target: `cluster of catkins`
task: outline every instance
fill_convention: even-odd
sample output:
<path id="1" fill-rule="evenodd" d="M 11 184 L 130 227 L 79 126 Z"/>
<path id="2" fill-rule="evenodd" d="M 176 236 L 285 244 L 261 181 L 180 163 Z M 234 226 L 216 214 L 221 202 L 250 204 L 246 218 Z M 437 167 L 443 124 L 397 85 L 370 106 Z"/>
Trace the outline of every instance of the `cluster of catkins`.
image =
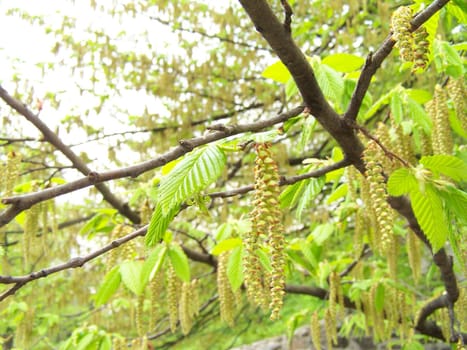
<path id="1" fill-rule="evenodd" d="M 400 6 L 393 14 L 391 20 L 391 26 L 393 33 L 393 37 L 396 42 L 396 45 L 399 49 L 400 56 L 405 62 L 414 62 L 413 71 L 422 70 L 426 68 L 428 61 L 429 47 L 429 43 L 427 40 L 428 34 L 425 27 L 420 27 L 413 33 L 411 29 L 412 9 L 407 6 Z"/>
<path id="2" fill-rule="evenodd" d="M 282 308 L 285 282 L 285 269 L 284 242 L 283 228 L 281 222 L 281 212 L 279 206 L 279 197 L 280 193 L 278 167 L 276 161 L 272 158 L 271 145 L 267 143 L 256 144 L 257 155 L 254 169 L 255 177 L 255 194 L 254 207 L 251 215 L 252 221 L 252 229 L 245 238 L 245 244 L 246 254 L 244 262 L 245 282 L 249 299 L 258 305 L 266 306 L 268 301 L 271 312 L 271 319 L 277 319 Z M 269 251 L 271 268 L 269 272 L 260 263 L 260 255 L 263 250 Z"/>

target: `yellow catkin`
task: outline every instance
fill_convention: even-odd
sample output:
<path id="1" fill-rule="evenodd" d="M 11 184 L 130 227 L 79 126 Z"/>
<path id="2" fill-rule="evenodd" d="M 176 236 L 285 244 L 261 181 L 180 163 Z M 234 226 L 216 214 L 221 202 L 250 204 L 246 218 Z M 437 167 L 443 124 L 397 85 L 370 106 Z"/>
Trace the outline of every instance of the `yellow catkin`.
<path id="1" fill-rule="evenodd" d="M 389 132 L 389 128 L 382 122 L 378 123 L 375 135 L 384 146 L 388 150 L 392 151 L 391 140 Z M 392 170 L 398 167 L 396 163 L 384 154 L 380 148 L 374 148 L 375 155 L 378 159 L 383 169 L 387 171 Z"/>
<path id="2" fill-rule="evenodd" d="M 21 155 L 15 152 L 8 152 L 7 157 L 5 165 L 0 168 L 3 174 L 0 178 L 0 194 L 5 197 L 12 195 L 15 184 L 19 176 L 20 166 L 22 158 Z"/>
<path id="3" fill-rule="evenodd" d="M 412 17 L 412 9 L 407 6 L 401 6 L 396 9 L 393 14 L 391 20 L 391 28 L 393 32 L 393 38 L 396 42 L 396 45 L 399 49 L 401 59 L 405 61 L 411 62 L 413 59 L 413 38 L 411 32 L 411 26 L 410 22 Z"/>
<path id="4" fill-rule="evenodd" d="M 231 287 L 230 283 L 227 276 L 227 263 L 229 256 L 229 252 L 224 252 L 219 255 L 217 271 L 217 284 L 220 306 L 220 314 L 221 320 L 227 323 L 231 328 L 234 324 L 234 296 Z"/>
<path id="5" fill-rule="evenodd" d="M 187 282 L 183 282 L 182 287 L 180 300 L 179 307 L 179 316 L 181 329 L 183 334 L 188 335 L 192 327 L 193 321 L 192 313 L 190 307 L 191 300 L 190 295 L 191 283 Z"/>
<path id="6" fill-rule="evenodd" d="M 423 71 L 426 67 L 428 63 L 429 59 L 428 57 L 429 53 L 429 43 L 427 39 L 428 37 L 428 33 L 425 27 L 421 26 L 413 33 L 414 43 L 414 53 L 413 55 L 414 65 L 412 69 L 413 72 Z"/>
<path id="7" fill-rule="evenodd" d="M 24 228 L 23 237 L 23 252 L 24 262 L 25 266 L 28 266 L 34 256 L 34 253 L 37 248 L 34 243 L 36 238 L 39 221 L 40 207 L 37 205 L 35 205 L 25 212 Z"/>
<path id="8" fill-rule="evenodd" d="M 145 296 L 143 292 L 142 294 L 137 297 L 137 303 L 135 313 L 135 320 L 137 333 L 140 337 L 141 336 L 145 333 L 144 329 L 143 318 L 143 312 Z"/>
<path id="9" fill-rule="evenodd" d="M 149 202 L 149 200 L 145 199 L 147 200 L 144 200 L 140 208 L 140 212 L 141 222 L 142 223 L 144 224 L 149 223 L 150 220 L 152 215 L 152 211 Z"/>
<path id="10" fill-rule="evenodd" d="M 321 344 L 321 329 L 319 321 L 319 316 L 317 312 L 316 311 L 312 314 L 310 324 L 310 332 L 313 345 L 316 350 L 320 350 L 322 349 Z"/>
<path id="11" fill-rule="evenodd" d="M 409 264 L 411 268 L 415 284 L 419 281 L 421 273 L 421 242 L 413 232 L 409 231 L 407 235 L 407 251 L 409 260 Z"/>
<path id="12" fill-rule="evenodd" d="M 285 280 L 285 260 L 284 247 L 285 243 L 278 199 L 280 193 L 278 167 L 272 156 L 269 144 L 256 144 L 256 150 L 257 154 L 254 171 L 255 177 L 255 195 L 254 206 L 251 216 L 252 228 L 245 238 L 245 255 L 244 266 L 245 282 L 249 299 L 259 305 L 264 305 L 267 297 L 264 286 L 269 288 L 271 319 L 277 319 L 283 303 Z M 271 273 L 268 277 L 259 261 L 258 251 L 264 243 L 270 246 Z"/>
<path id="13" fill-rule="evenodd" d="M 366 177 L 369 184 L 370 200 L 370 204 L 369 208 L 373 208 L 376 221 L 376 231 L 379 236 L 375 239 L 380 241 L 378 247 L 381 254 L 387 258 L 390 273 L 392 278 L 396 278 L 396 246 L 394 234 L 392 229 L 393 215 L 392 210 L 387 202 L 387 196 L 384 179 L 383 170 L 378 161 L 376 149 L 377 145 L 372 141 L 364 152 L 364 157 L 366 164 Z"/>
<path id="14" fill-rule="evenodd" d="M 434 154 L 451 154 L 453 149 L 453 144 L 452 135 L 450 127 L 449 114 L 446 94 L 444 90 L 440 85 L 436 85 L 433 100 L 433 105 L 428 103 L 427 109 L 433 121 L 432 141 Z"/>
<path id="15" fill-rule="evenodd" d="M 458 321 L 459 323 L 460 329 L 467 329 L 467 288 L 463 287 L 464 288 L 460 288 L 460 292 L 459 297 L 457 301 L 454 306 L 454 310 Z"/>
<path id="16" fill-rule="evenodd" d="M 453 103 L 456 113 L 457 117 L 461 124 L 463 130 L 467 132 L 467 123 L 466 102 L 465 104 L 467 94 L 465 86 L 464 78 L 462 75 L 460 78 L 454 79 L 450 76 L 447 86 L 447 90 L 450 97 Z"/>
<path id="17" fill-rule="evenodd" d="M 199 287 L 199 279 L 195 279 L 191 281 L 190 297 L 191 303 L 190 301 L 191 312 L 192 316 L 196 316 L 199 314 L 199 310 L 201 306 L 200 302 Z"/>
<path id="18" fill-rule="evenodd" d="M 337 333 L 335 325 L 335 321 L 332 316 L 329 308 L 325 310 L 324 324 L 325 322 L 325 331 L 327 344 L 327 348 L 328 350 L 332 350 L 334 341 L 337 340 Z"/>
<path id="19" fill-rule="evenodd" d="M 414 164 L 416 161 L 412 143 L 412 136 L 404 134 L 402 127 L 399 125 L 392 125 L 395 132 L 396 138 L 395 142 L 393 142 L 394 150 L 398 156 L 410 164 Z M 397 167 L 399 167 L 403 164 L 398 164 Z"/>
<path id="20" fill-rule="evenodd" d="M 178 278 L 173 267 L 170 264 L 166 271 L 167 281 L 167 303 L 168 307 L 169 315 L 170 328 L 173 334 L 177 330 L 178 315 L 178 299 L 177 290 L 180 283 Z"/>
<path id="21" fill-rule="evenodd" d="M 160 305 L 160 301 L 162 293 L 163 287 L 163 274 L 160 270 L 154 277 L 151 281 L 149 285 L 150 299 L 150 304 L 149 327 L 149 331 L 153 331 L 155 327 L 156 323 L 160 316 L 159 310 L 161 306 Z"/>
<path id="22" fill-rule="evenodd" d="M 112 340 L 112 349 L 117 350 L 126 350 L 127 348 L 126 340 L 124 338 L 120 337 L 114 337 Z"/>

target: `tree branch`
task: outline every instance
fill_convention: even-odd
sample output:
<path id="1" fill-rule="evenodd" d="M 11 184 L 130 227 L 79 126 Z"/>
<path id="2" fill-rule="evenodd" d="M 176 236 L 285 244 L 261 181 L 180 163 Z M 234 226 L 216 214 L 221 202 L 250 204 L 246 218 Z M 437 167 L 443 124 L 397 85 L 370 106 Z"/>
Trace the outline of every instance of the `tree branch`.
<path id="1" fill-rule="evenodd" d="M 257 30 L 269 44 L 274 51 L 290 72 L 305 103 L 310 112 L 318 121 L 334 138 L 339 144 L 345 153 L 347 158 L 360 170 L 364 171 L 364 165 L 361 156 L 363 150 L 363 146 L 352 128 L 347 126 L 325 98 L 320 88 L 313 71 L 305 56 L 298 47 L 287 30 L 274 13 L 266 0 L 259 0 L 255 1 L 245 0 L 239 0 L 241 4 L 250 17 Z"/>
<path id="2" fill-rule="evenodd" d="M 10 207 L 0 214 L 0 227 L 5 225 L 21 212 L 40 202 L 68 193 L 97 184 L 107 181 L 128 177 L 134 178 L 145 172 L 164 165 L 169 162 L 182 156 L 197 147 L 234 135 L 247 132 L 255 132 L 285 121 L 300 114 L 305 107 L 299 106 L 289 111 L 270 118 L 266 120 L 240 125 L 224 125 L 216 127 L 216 131 L 208 133 L 202 136 L 180 141 L 180 145 L 151 160 L 131 166 L 100 173 L 90 172 L 87 177 L 61 185 L 37 192 L 24 195 L 1 199 L 3 204 L 11 204 Z"/>
<path id="3" fill-rule="evenodd" d="M 367 57 L 366 61 L 363 67 L 355 89 L 352 95 L 350 103 L 347 110 L 344 114 L 344 119 L 349 122 L 356 119 L 364 97 L 370 85 L 371 79 L 383 62 L 391 52 L 396 42 L 392 38 L 392 34 L 389 34 L 375 53 L 370 53 Z M 414 17 L 411 22 L 411 30 L 414 31 L 450 1 L 448 0 L 435 0 L 428 6 Z"/>
<path id="4" fill-rule="evenodd" d="M 80 157 L 79 157 L 66 145 L 62 141 L 40 118 L 27 108 L 27 106 L 14 98 L 0 85 L 0 97 L 12 108 L 34 125 L 43 135 L 46 141 L 47 141 L 66 156 L 72 163 L 75 168 L 85 175 L 89 175 L 92 171 L 84 162 Z M 139 215 L 131 210 L 129 206 L 118 199 L 108 188 L 104 183 L 95 183 L 94 185 L 102 195 L 104 199 L 122 215 L 128 218 L 134 223 L 139 223 L 140 219 Z"/>

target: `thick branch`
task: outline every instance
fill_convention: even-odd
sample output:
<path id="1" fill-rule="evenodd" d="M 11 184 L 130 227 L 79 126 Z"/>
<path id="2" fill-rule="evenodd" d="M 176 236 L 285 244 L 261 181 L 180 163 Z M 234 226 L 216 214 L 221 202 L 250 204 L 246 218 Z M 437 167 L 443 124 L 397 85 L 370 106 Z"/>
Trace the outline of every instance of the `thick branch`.
<path id="1" fill-rule="evenodd" d="M 131 166 L 123 168 L 100 173 L 91 172 L 87 177 L 58 186 L 46 189 L 41 191 L 20 196 L 11 197 L 2 199 L 2 203 L 12 205 L 0 215 L 0 227 L 5 225 L 9 222 L 22 211 L 29 208 L 33 205 L 43 201 L 93 185 L 112 180 L 128 177 L 134 178 L 145 172 L 164 165 L 169 162 L 182 156 L 197 147 L 234 135 L 247 132 L 255 132 L 285 121 L 300 114 L 303 110 L 303 106 L 299 106 L 288 112 L 280 114 L 269 119 L 247 124 L 227 126 L 223 125 L 215 127 L 216 131 L 211 132 L 199 137 L 180 141 L 180 145 L 155 158 L 145 162 Z"/>
<path id="2" fill-rule="evenodd" d="M 311 113 L 318 121 L 336 140 L 342 148 L 348 158 L 358 169 L 363 170 L 364 166 L 361 157 L 363 146 L 357 137 L 353 129 L 345 125 L 340 117 L 330 105 L 325 98 L 319 86 L 312 69 L 305 56 L 298 47 L 292 38 L 291 34 L 274 14 L 271 8 L 266 0 L 259 0 L 255 1 L 247 0 L 240 0 L 241 4 L 248 14 L 258 30 L 290 72 L 305 103 Z"/>
<path id="3" fill-rule="evenodd" d="M 344 118 L 349 121 L 355 120 L 361 107 L 363 99 L 370 85 L 371 79 L 383 62 L 391 52 L 395 44 L 391 34 L 389 34 L 375 53 L 368 55 L 360 76 L 354 91 L 348 108 L 344 115 Z M 411 21 L 412 27 L 412 31 L 414 31 L 450 1 L 448 0 L 435 0 L 425 9 L 416 15 Z"/>
<path id="4" fill-rule="evenodd" d="M 93 171 L 85 164 L 83 160 L 79 157 L 66 145 L 62 141 L 40 118 L 19 101 L 14 98 L 0 85 L 0 97 L 12 108 L 34 125 L 43 135 L 45 139 L 68 158 L 72 162 L 73 166 L 83 174 L 88 175 Z M 104 183 L 96 183 L 95 186 L 102 195 L 105 200 L 121 214 L 129 219 L 134 223 L 139 223 L 140 219 L 139 215 L 131 210 L 128 205 L 119 200 L 108 188 Z"/>

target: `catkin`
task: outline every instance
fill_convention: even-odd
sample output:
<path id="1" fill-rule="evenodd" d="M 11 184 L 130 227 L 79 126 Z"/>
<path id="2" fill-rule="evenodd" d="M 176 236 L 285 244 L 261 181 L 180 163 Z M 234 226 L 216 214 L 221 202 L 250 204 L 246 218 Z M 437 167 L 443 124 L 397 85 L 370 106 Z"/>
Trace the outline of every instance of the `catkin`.
<path id="1" fill-rule="evenodd" d="M 190 306 L 191 300 L 190 295 L 191 283 L 187 282 L 182 283 L 182 288 L 179 306 L 179 316 L 181 329 L 183 334 L 186 335 L 190 332 L 193 322 L 193 317 Z"/>
<path id="2" fill-rule="evenodd" d="M 425 69 L 428 63 L 429 57 L 428 59 L 429 51 L 428 32 L 424 26 L 420 26 L 413 34 L 414 42 L 414 55 L 413 53 L 414 65 L 412 71 L 414 72 L 421 71 Z"/>
<path id="3" fill-rule="evenodd" d="M 376 222 L 376 229 L 379 237 L 375 239 L 379 242 L 378 247 L 381 254 L 387 258 L 391 277 L 396 278 L 396 246 L 394 234 L 392 229 L 393 215 L 392 210 L 387 202 L 387 196 L 382 168 L 378 161 L 375 142 L 371 142 L 364 153 L 364 157 L 366 164 L 366 177 L 369 185 L 370 203 L 369 208 L 373 208 Z"/>
<path id="4" fill-rule="evenodd" d="M 447 84 L 447 90 L 450 97 L 453 103 L 455 111 L 463 129 L 463 130 L 467 132 L 467 123 L 466 102 L 465 104 L 466 99 L 466 95 L 467 95 L 463 76 L 459 77 L 461 78 L 454 79 L 450 77 Z"/>
<path id="5" fill-rule="evenodd" d="M 321 344 L 321 328 L 319 322 L 319 317 L 317 312 L 316 311 L 312 314 L 310 324 L 310 332 L 313 345 L 316 350 L 320 350 L 322 349 Z"/>
<path id="6" fill-rule="evenodd" d="M 176 332 L 178 319 L 178 296 L 177 291 L 180 283 L 178 278 L 172 265 L 169 265 L 166 271 L 167 289 L 167 301 L 169 314 L 169 318 L 170 328 L 173 334 Z"/>
<path id="7" fill-rule="evenodd" d="M 427 110 L 433 121 L 432 142 L 434 154 L 452 154 L 453 146 L 452 134 L 450 128 L 449 114 L 446 93 L 440 85 L 436 85 L 435 88 L 433 102 L 427 104 Z"/>
<path id="8" fill-rule="evenodd" d="M 278 167 L 272 156 L 269 144 L 256 144 L 256 150 L 257 154 L 254 171 L 255 177 L 255 193 L 254 208 L 251 215 L 252 219 L 252 229 L 244 239 L 246 255 L 244 263 L 245 281 L 249 298 L 259 305 L 264 305 L 267 297 L 265 287 L 269 288 L 270 299 L 271 319 L 277 319 L 283 303 L 285 280 L 285 259 L 284 248 L 285 242 L 278 199 L 280 193 Z M 257 252 L 263 244 L 268 244 L 270 251 L 271 272 L 268 276 L 260 264 Z"/>
<path id="9" fill-rule="evenodd" d="M 407 6 L 401 6 L 395 10 L 392 16 L 391 21 L 391 26 L 393 33 L 393 38 L 396 42 L 396 46 L 399 48 L 400 56 L 403 60 L 408 62 L 412 62 L 413 58 L 413 38 L 411 32 L 411 26 L 410 22 L 412 17 L 412 9 Z"/>
<path id="10" fill-rule="evenodd" d="M 227 323 L 232 328 L 234 324 L 234 296 L 227 275 L 227 263 L 229 256 L 229 252 L 224 252 L 219 255 L 217 271 L 217 283 L 220 305 L 220 314 L 221 320 Z"/>

